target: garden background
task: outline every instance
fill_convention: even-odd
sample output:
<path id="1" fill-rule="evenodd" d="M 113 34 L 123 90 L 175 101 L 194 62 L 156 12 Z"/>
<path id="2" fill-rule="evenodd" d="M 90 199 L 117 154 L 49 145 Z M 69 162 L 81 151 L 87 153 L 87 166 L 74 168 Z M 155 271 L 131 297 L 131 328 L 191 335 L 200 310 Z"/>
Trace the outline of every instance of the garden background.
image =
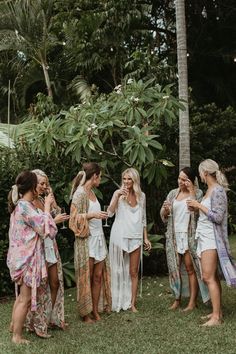
<path id="1" fill-rule="evenodd" d="M 147 214 L 150 234 L 153 240 L 154 250 L 144 257 L 144 275 L 156 277 L 167 273 L 163 243 L 164 228 L 159 217 L 160 207 L 168 191 L 176 186 L 179 166 L 179 111 L 184 109 L 184 102 L 178 99 L 177 53 L 175 3 L 171 0 L 160 1 L 86 0 L 18 0 L 14 1 L 0 0 L 0 217 L 0 297 L 11 295 L 13 290 L 6 264 L 9 218 L 7 210 L 7 195 L 18 173 L 23 169 L 40 168 L 47 173 L 59 204 L 69 210 L 69 198 L 71 182 L 85 161 L 98 161 L 103 168 L 103 179 L 97 195 L 103 206 L 108 204 L 113 192 L 119 186 L 121 171 L 132 165 L 140 171 L 143 189 L 147 196 Z M 215 159 L 224 171 L 230 183 L 229 200 L 229 233 L 233 236 L 236 232 L 236 50 L 235 42 L 236 28 L 236 5 L 234 0 L 195 1 L 189 0 L 186 4 L 187 61 L 189 80 L 189 121 L 191 164 L 196 170 L 200 161 L 206 158 Z M 66 287 L 73 287 L 73 234 L 68 230 L 59 230 L 58 243 L 62 259 Z M 109 230 L 105 232 L 109 243 Z"/>

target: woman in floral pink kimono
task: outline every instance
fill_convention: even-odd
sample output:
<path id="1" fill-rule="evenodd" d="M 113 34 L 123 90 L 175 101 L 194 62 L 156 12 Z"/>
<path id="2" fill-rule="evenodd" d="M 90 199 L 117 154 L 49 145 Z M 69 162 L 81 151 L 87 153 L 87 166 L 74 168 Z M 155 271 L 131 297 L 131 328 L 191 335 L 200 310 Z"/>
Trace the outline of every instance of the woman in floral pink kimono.
<path id="1" fill-rule="evenodd" d="M 9 195 L 9 210 L 11 213 L 9 235 L 9 249 L 7 259 L 7 264 L 9 268 L 11 277 L 15 284 L 20 287 L 20 292 L 16 299 L 13 308 L 11 328 L 13 332 L 12 342 L 19 344 L 29 342 L 22 337 L 22 333 L 24 324 L 28 310 L 31 305 L 31 311 L 37 310 L 37 300 L 38 294 L 42 285 L 47 279 L 47 273 L 43 245 L 43 240 L 48 236 L 55 237 L 57 230 L 55 223 L 50 214 L 50 210 L 53 199 L 51 195 L 45 198 L 45 204 L 44 211 L 39 213 L 32 203 L 36 195 L 37 177 L 35 174 L 29 171 L 23 171 L 16 179 L 16 183 L 13 187 Z"/>

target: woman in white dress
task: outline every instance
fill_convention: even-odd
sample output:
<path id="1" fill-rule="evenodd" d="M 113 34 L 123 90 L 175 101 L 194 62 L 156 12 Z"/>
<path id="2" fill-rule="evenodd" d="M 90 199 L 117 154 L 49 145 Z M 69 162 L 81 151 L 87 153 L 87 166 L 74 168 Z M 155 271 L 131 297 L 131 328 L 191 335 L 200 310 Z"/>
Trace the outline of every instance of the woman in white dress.
<path id="1" fill-rule="evenodd" d="M 75 235 L 74 254 L 75 270 L 77 290 L 77 298 L 79 313 L 84 322 L 91 323 L 101 319 L 99 313 L 105 310 L 109 311 L 111 306 L 110 283 L 110 273 L 107 248 L 102 225 L 102 220 L 107 218 L 107 212 L 103 212 L 94 192 L 93 189 L 99 186 L 101 178 L 101 171 L 99 165 L 94 162 L 83 164 L 83 170 L 79 172 L 74 180 L 72 190 L 72 200 L 69 227 L 73 230 Z M 93 315 L 93 319 L 90 317 L 91 311 Z"/>
<path id="2" fill-rule="evenodd" d="M 115 191 L 107 212 L 111 218 L 115 214 L 115 219 L 111 231 L 109 250 L 111 269 L 111 282 L 112 304 L 112 310 L 117 312 L 131 308 L 132 312 L 137 312 L 136 307 L 136 301 L 138 285 L 138 274 L 143 242 L 147 250 L 151 250 L 151 244 L 147 237 L 146 222 L 146 207 L 145 194 L 141 191 L 140 184 L 140 178 L 138 172 L 133 168 L 128 168 L 122 174 L 122 184 L 121 188 Z"/>

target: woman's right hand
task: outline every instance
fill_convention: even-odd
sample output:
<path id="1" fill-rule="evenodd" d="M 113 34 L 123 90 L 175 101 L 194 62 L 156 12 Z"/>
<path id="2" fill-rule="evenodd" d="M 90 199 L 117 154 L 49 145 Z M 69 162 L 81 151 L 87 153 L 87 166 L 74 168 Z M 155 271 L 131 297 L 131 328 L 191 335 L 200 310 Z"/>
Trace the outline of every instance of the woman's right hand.
<path id="1" fill-rule="evenodd" d="M 127 187 L 123 185 L 122 185 L 120 189 L 119 189 L 115 192 L 117 196 L 118 197 L 122 196 L 127 197 L 129 192 Z"/>
<path id="2" fill-rule="evenodd" d="M 57 224 L 61 223 L 68 220 L 70 217 L 70 215 L 68 215 L 65 213 L 61 213 L 57 214 L 54 218 L 54 222 Z"/>
<path id="3" fill-rule="evenodd" d="M 169 215 L 171 212 L 171 203 L 167 200 L 165 200 L 163 204 L 163 207 L 165 215 Z"/>
<path id="4" fill-rule="evenodd" d="M 45 212 L 49 212 L 50 214 L 51 205 L 52 205 L 54 201 L 54 197 L 52 193 L 49 193 L 45 198 Z"/>
<path id="5" fill-rule="evenodd" d="M 89 218 L 101 219 L 103 220 L 108 218 L 108 213 L 104 211 L 99 211 L 101 212 L 96 212 L 89 214 L 92 216 Z"/>

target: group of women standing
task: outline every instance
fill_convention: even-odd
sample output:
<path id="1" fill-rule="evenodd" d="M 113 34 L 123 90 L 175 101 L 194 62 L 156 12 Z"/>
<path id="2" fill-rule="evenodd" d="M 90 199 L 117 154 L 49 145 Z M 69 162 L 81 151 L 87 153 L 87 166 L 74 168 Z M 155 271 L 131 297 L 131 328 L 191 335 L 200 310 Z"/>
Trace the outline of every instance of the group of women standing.
<path id="1" fill-rule="evenodd" d="M 143 247 L 150 251 L 151 245 L 147 235 L 146 220 L 146 198 L 141 189 L 139 174 L 133 167 L 123 171 L 121 186 L 114 193 L 107 211 L 103 211 L 93 189 L 99 186 L 101 178 L 101 169 L 97 163 L 91 162 L 83 165 L 83 170 L 79 172 L 73 182 L 71 196 L 71 208 L 69 224 L 75 235 L 74 254 L 78 310 L 84 322 L 92 323 L 101 319 L 100 313 L 130 309 L 136 313 L 136 301 L 138 286 L 138 276 L 140 261 L 142 271 L 142 255 Z M 211 300 L 213 311 L 206 318 L 205 326 L 219 325 L 222 320 L 220 276 L 217 269 L 218 263 L 228 285 L 236 286 L 236 266 L 230 254 L 227 232 L 227 199 L 226 195 L 227 183 L 216 162 L 208 159 L 199 164 L 199 173 L 202 181 L 208 185 L 205 196 L 196 186 L 194 172 L 188 167 L 181 169 L 178 179 L 178 187 L 169 193 L 161 209 L 161 218 L 167 224 L 166 241 L 166 250 L 170 284 L 176 299 L 170 308 L 174 310 L 179 307 L 182 297 L 189 296 L 189 302 L 184 311 L 190 311 L 196 307 L 198 292 L 200 291 L 203 302 Z M 10 328 L 13 333 L 12 341 L 16 343 L 28 342 L 22 337 L 23 326 L 42 337 L 48 337 L 47 328 L 54 327 L 65 329 L 62 266 L 55 238 L 57 231 L 56 224 L 69 218 L 57 205 L 46 175 L 40 170 L 22 172 L 17 178 L 9 196 L 9 208 L 11 215 L 9 236 L 10 242 L 7 262 L 12 279 L 20 290 L 13 307 L 12 320 Z M 103 231 L 102 221 L 115 214 L 115 219 L 112 225 L 108 252 Z"/>
<path id="2" fill-rule="evenodd" d="M 73 182 L 71 195 L 72 199 L 69 225 L 75 234 L 74 255 L 78 310 L 80 315 L 86 323 L 92 323 L 101 319 L 100 312 L 106 312 L 130 309 L 136 313 L 136 300 L 138 285 L 138 273 L 143 244 L 146 249 L 151 250 L 151 245 L 147 237 L 145 196 L 140 187 L 139 173 L 131 167 L 122 174 L 122 186 L 114 194 L 107 212 L 101 211 L 101 206 L 93 190 L 99 186 L 101 178 L 101 170 L 98 164 L 94 162 L 83 164 L 83 170 L 79 172 Z M 60 258 L 55 238 L 57 231 L 56 224 L 68 219 L 67 214 L 61 214 L 49 185 L 47 176 L 40 170 L 22 172 L 16 179 L 16 182 L 9 195 L 9 210 L 11 214 L 9 236 L 9 249 L 7 261 L 11 276 L 16 286 L 17 295 L 12 314 L 10 329 L 13 333 L 12 342 L 17 343 L 28 343 L 22 336 L 23 327 L 43 338 L 48 338 L 47 329 L 57 327 L 64 329 L 66 325 L 64 321 L 64 304 L 62 270 Z M 102 221 L 115 213 L 116 217 L 111 231 L 110 250 L 110 262 L 102 225 Z M 21 290 L 18 296 L 18 286 Z"/>

